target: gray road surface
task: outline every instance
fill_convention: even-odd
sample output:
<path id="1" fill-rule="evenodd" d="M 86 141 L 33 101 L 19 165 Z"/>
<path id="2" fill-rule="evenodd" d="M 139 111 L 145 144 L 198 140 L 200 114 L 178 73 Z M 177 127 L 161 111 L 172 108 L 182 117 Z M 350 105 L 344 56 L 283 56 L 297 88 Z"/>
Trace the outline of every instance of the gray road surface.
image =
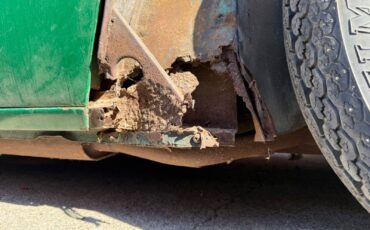
<path id="1" fill-rule="evenodd" d="M 101 162 L 71 162 L 8 157 L 0 157 L 0 229 L 157 229 L 366 229 L 370 228 L 370 215 L 360 207 L 331 171 L 322 157 L 316 156 L 297 161 L 290 161 L 285 158 L 274 158 L 268 161 L 263 159 L 245 160 L 226 165 L 217 166 L 201 169 L 178 168 L 126 157 L 120 157 Z"/>

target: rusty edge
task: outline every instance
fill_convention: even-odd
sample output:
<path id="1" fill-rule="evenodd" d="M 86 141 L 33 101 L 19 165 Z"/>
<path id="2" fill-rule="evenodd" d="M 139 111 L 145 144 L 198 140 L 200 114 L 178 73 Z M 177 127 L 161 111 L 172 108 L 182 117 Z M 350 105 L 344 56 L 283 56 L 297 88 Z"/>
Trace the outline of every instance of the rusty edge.
<path id="1" fill-rule="evenodd" d="M 234 41 L 233 52 L 227 52 L 226 55 L 230 63 L 228 66 L 229 72 L 234 82 L 234 88 L 237 93 L 243 100 L 248 110 L 251 112 L 256 133 L 255 136 L 255 141 L 258 142 L 274 141 L 277 136 L 275 126 L 272 119 L 267 107 L 263 101 L 258 89 L 256 82 L 253 78 L 248 72 L 245 66 L 242 66 L 238 53 L 238 49 L 235 41 Z"/>
<path id="2" fill-rule="evenodd" d="M 127 57 L 132 58 L 139 62 L 142 67 L 145 79 L 150 79 L 157 83 L 161 84 L 163 86 L 168 88 L 179 101 L 184 101 L 184 96 L 160 65 L 154 56 L 131 28 L 125 20 L 116 9 L 115 9 L 111 0 L 106 0 L 106 4 L 104 11 L 102 30 L 99 44 L 98 57 L 99 63 L 103 72 L 113 74 L 114 67 L 118 64 L 119 61 Z"/>
<path id="3" fill-rule="evenodd" d="M 232 148 L 226 147 L 222 147 L 215 149 L 207 149 L 203 150 L 195 149 L 148 148 L 129 145 L 112 144 L 108 145 L 102 144 L 71 141 L 59 136 L 46 136 L 28 140 L 0 139 L 0 152 L 4 155 L 11 155 L 48 158 L 57 159 L 78 160 L 91 161 L 101 160 L 113 156 L 117 153 L 121 153 L 166 164 L 180 166 L 198 168 L 223 163 L 228 163 L 240 159 L 254 157 L 268 157 L 275 152 L 290 152 L 300 154 L 321 154 L 310 133 L 306 128 L 293 133 L 278 137 L 275 142 L 265 143 L 255 143 L 252 136 L 241 136 L 236 139 L 236 146 Z"/>
<path id="4" fill-rule="evenodd" d="M 248 110 L 251 112 L 256 132 L 255 137 L 255 142 L 260 142 L 273 141 L 276 137 L 276 131 L 272 120 L 267 108 L 262 99 L 255 81 L 253 81 L 247 70 L 239 61 L 237 39 L 236 37 L 230 46 L 222 48 L 225 59 L 228 63 L 228 71 L 234 83 L 234 88 L 236 92 L 243 100 Z M 143 59 L 141 56 L 134 53 L 129 55 L 136 59 L 147 68 L 154 67 L 167 82 L 160 82 L 166 85 L 173 90 L 175 95 L 179 95 L 176 87 L 161 67 L 158 62 L 141 40 L 120 15 L 114 8 L 113 4 L 114 0 L 106 0 L 104 10 L 104 14 L 102 28 L 102 32 L 100 36 L 98 55 L 98 58 L 100 62 L 101 68 L 107 72 L 112 72 L 112 66 L 119 60 L 107 60 L 108 55 L 109 35 L 112 29 L 112 18 L 118 17 L 124 23 L 123 27 L 129 31 L 128 35 L 133 35 L 130 39 L 137 43 L 141 50 L 144 50 L 144 54 L 149 54 L 149 57 Z M 152 71 L 147 71 L 149 77 Z M 145 64 L 149 59 L 149 65 Z M 158 81 L 159 77 L 153 77 Z"/>
<path id="5" fill-rule="evenodd" d="M 140 64 L 146 81 L 151 80 L 146 84 L 158 84 L 177 98 L 177 103 L 181 104 L 181 111 L 167 111 L 167 113 L 173 112 L 176 120 L 182 117 L 186 109 L 191 103 L 191 99 L 190 94 L 183 95 L 183 93 L 162 68 L 154 56 L 115 8 L 113 0 L 105 0 L 104 13 L 98 51 L 98 59 L 101 73 L 115 75 L 115 68 L 122 59 L 127 58 L 132 58 Z M 112 113 L 114 117 L 109 116 L 107 125 L 104 121 L 106 117 L 103 112 L 109 108 L 120 111 L 116 101 L 107 101 L 112 106 L 104 107 L 108 104 L 91 102 L 89 106 L 90 120 L 91 128 L 97 130 L 101 129 L 99 141 L 104 142 L 127 144 L 140 144 L 147 143 L 153 146 L 159 146 L 166 145 L 163 139 L 175 133 L 180 137 L 187 132 L 187 138 L 192 135 L 191 140 L 199 139 L 199 143 L 190 143 L 190 146 L 203 148 L 219 146 L 219 142 L 214 138 L 210 132 L 200 127 L 183 128 L 181 125 L 168 128 L 150 129 L 142 128 L 123 130 L 112 123 L 116 116 L 116 112 Z M 129 94 L 129 97 L 140 98 L 140 95 L 132 95 L 125 90 L 125 94 Z M 166 110 L 169 106 L 166 104 L 162 110 Z M 156 107 L 160 107 L 160 105 L 152 104 Z M 141 138 L 145 141 L 136 141 Z M 124 123 L 127 119 L 121 119 Z M 110 129 L 116 129 L 113 133 Z M 167 91 L 159 90 L 163 93 Z M 116 96 L 119 101 L 121 99 Z M 222 137 L 227 137 L 227 134 Z"/>

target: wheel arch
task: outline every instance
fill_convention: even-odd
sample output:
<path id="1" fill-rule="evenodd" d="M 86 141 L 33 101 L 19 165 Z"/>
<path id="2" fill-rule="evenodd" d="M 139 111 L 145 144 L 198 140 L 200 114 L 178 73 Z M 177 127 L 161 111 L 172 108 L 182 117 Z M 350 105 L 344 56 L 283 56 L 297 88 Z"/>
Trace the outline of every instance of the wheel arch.
<path id="1" fill-rule="evenodd" d="M 284 47 L 283 24 L 282 10 L 280 1 L 263 0 L 237 0 L 238 16 L 238 46 L 240 61 L 256 84 L 262 99 L 266 106 L 270 114 L 278 134 L 282 134 L 292 132 L 306 126 L 298 105 L 291 82 L 288 69 Z"/>

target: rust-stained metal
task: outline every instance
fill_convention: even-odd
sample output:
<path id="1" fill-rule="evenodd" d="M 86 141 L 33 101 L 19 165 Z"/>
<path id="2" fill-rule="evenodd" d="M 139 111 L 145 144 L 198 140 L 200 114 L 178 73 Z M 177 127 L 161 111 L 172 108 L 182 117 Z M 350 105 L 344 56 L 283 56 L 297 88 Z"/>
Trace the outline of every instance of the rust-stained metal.
<path id="1" fill-rule="evenodd" d="M 255 136 L 255 141 L 260 142 L 265 141 L 266 139 L 265 135 L 262 128 L 259 118 L 253 107 L 250 96 L 249 97 L 248 92 L 242 76 L 241 75 L 239 71 L 239 69 L 235 60 L 234 54 L 230 52 L 229 54 L 228 52 L 228 57 L 231 61 L 228 65 L 227 67 L 234 84 L 234 88 L 236 92 L 243 100 L 247 108 L 251 113 L 256 133 Z"/>
<path id="2" fill-rule="evenodd" d="M 255 137 L 255 141 L 260 142 L 273 141 L 276 136 L 276 132 L 273 124 L 265 105 L 264 105 L 254 81 L 245 76 L 243 76 L 237 61 L 235 52 L 229 51 L 225 51 L 227 60 L 229 60 L 228 69 L 230 75 L 233 80 L 235 89 L 238 95 L 242 97 L 243 101 L 248 109 L 251 113 L 256 133 Z M 252 93 L 254 100 L 250 97 L 248 93 L 248 88 Z M 244 81 L 248 82 L 246 85 Z M 254 104 L 251 102 L 254 101 Z"/>
<path id="3" fill-rule="evenodd" d="M 260 94 L 255 80 L 246 67 L 240 61 L 237 42 L 237 9 L 236 0 L 105 0 L 104 14 L 97 57 L 99 64 L 101 79 L 94 84 L 89 105 L 90 128 L 89 132 L 67 132 L 59 133 L 47 132 L 23 133 L 29 140 L 0 139 L 0 152 L 4 154 L 78 160 L 98 160 L 110 156 L 115 152 L 123 153 L 168 164 L 191 167 L 199 167 L 226 162 L 248 157 L 263 156 L 275 151 L 291 151 L 301 153 L 302 148 L 309 142 L 310 147 L 316 146 L 307 130 L 276 138 L 276 131 L 269 112 Z M 255 135 L 236 136 L 239 130 L 238 118 L 243 117 L 249 124 L 247 132 L 255 130 Z M 242 113 L 237 109 L 241 97 L 244 104 Z M 234 144 L 236 148 L 225 148 Z M 221 147 L 216 149 L 208 147 Z"/>
<path id="4" fill-rule="evenodd" d="M 98 54 L 100 68 L 106 79 L 115 82 L 109 88 L 94 92 L 89 108 L 90 116 L 90 127 L 98 131 L 98 143 L 117 143 L 129 145 L 160 146 L 182 148 L 199 147 L 200 149 L 219 146 L 217 139 L 204 128 L 197 126 L 186 128 L 182 127 L 182 118 L 189 108 L 193 107 L 192 93 L 199 84 L 197 78 L 190 72 L 185 71 L 173 73 L 169 76 L 160 65 L 154 56 L 119 13 L 113 0 L 108 0 L 105 5 L 104 16 Z"/>
<path id="5" fill-rule="evenodd" d="M 211 75 L 223 74 L 229 76 L 234 82 L 234 90 L 244 101 L 246 106 L 252 115 L 256 133 L 255 140 L 261 142 L 274 140 L 276 134 L 274 126 L 268 111 L 260 96 L 256 85 L 240 65 L 237 53 L 237 5 L 235 0 L 197 0 L 193 1 L 183 0 L 176 1 L 168 0 L 153 1 L 149 0 L 125 0 L 120 2 L 118 9 L 156 57 L 164 69 L 171 69 L 175 63 L 179 60 L 194 66 L 205 64 L 209 66 Z M 189 112 L 193 114 L 191 121 L 211 119 L 215 116 L 220 116 L 220 114 L 200 113 L 198 119 L 193 112 Z M 219 103 L 208 105 L 196 104 L 199 110 L 205 111 L 210 107 L 222 107 L 223 101 L 219 99 Z M 205 92 L 202 96 L 206 97 L 212 95 Z M 197 101 L 203 101 L 198 96 Z"/>
<path id="6" fill-rule="evenodd" d="M 140 131 L 134 132 L 101 132 L 98 136 L 98 143 L 109 144 L 118 144 L 133 145 L 151 147 L 161 147 L 184 148 L 195 148 L 204 149 L 210 147 L 218 147 L 219 143 L 216 139 L 210 132 L 205 129 L 201 127 L 192 127 L 188 128 L 177 128 L 163 132 L 144 132 Z"/>
<path id="7" fill-rule="evenodd" d="M 140 147 L 132 145 L 86 143 L 67 140 L 61 137 L 46 137 L 27 140 L 3 139 L 0 140 L 0 152 L 4 155 L 12 155 L 60 159 L 83 160 L 98 160 L 115 155 L 111 153 L 122 153 L 133 156 L 151 160 L 166 164 L 196 168 L 223 163 L 228 163 L 240 159 L 254 157 L 267 157 L 275 152 L 288 152 L 300 154 L 321 154 L 311 135 L 307 129 L 304 129 L 288 135 L 278 137 L 275 142 L 267 143 L 268 144 L 254 142 L 253 137 L 249 136 L 245 136 L 237 137 L 235 148 L 226 147 L 203 149 L 204 150 L 194 149 L 151 148 Z"/>
<path id="8" fill-rule="evenodd" d="M 68 140 L 63 137 L 59 136 L 44 136 L 31 139 L 22 140 L 18 139 L 0 139 L 0 150 L 1 154 L 6 155 L 13 155 L 31 157 L 35 157 L 57 159 L 75 160 L 92 161 L 101 160 L 111 156 L 115 155 L 115 153 L 109 153 L 102 151 L 97 151 L 82 144 L 81 142 Z"/>
<path id="9" fill-rule="evenodd" d="M 111 128 L 119 136 L 117 140 L 123 143 L 140 143 L 136 137 L 149 138 L 145 143 L 152 143 L 155 147 L 164 143 L 151 141 L 150 137 L 159 132 L 164 137 L 179 133 L 187 127 L 202 127 L 211 131 L 212 135 L 217 137 L 210 146 L 220 144 L 231 145 L 238 128 L 236 96 L 240 96 L 251 114 L 255 132 L 255 142 L 273 141 L 276 136 L 274 126 L 268 111 L 261 98 L 255 83 L 238 61 L 236 40 L 236 1 L 221 0 L 211 1 L 163 0 L 159 1 L 139 0 L 126 0 L 122 1 L 106 0 L 98 56 L 101 71 L 105 74 L 105 78 L 115 82 L 111 88 L 95 92 L 90 105 L 90 127 L 97 130 L 102 130 L 103 139 L 110 139 Z M 141 70 L 142 78 L 129 75 L 138 74 Z M 134 84 L 124 85 L 128 80 L 132 80 Z M 233 87 L 227 87 L 230 82 Z M 164 70 L 168 71 L 170 77 Z"/>
<path id="10" fill-rule="evenodd" d="M 165 131 L 182 125 L 182 117 L 185 111 L 186 113 L 186 108 L 176 100 L 168 89 L 161 86 L 145 80 L 143 80 L 126 89 L 124 88 L 120 89 L 118 96 L 116 91 L 110 90 L 95 93 L 96 100 L 91 102 L 89 106 L 90 112 L 90 119 L 102 118 L 95 122 L 96 124 L 102 126 L 96 126 L 97 129 L 115 129 L 118 131 Z M 98 114 L 93 116 L 92 114 Z"/>
<path id="11" fill-rule="evenodd" d="M 255 80 L 254 80 L 249 83 L 249 87 L 254 97 L 255 110 L 258 115 L 259 120 L 262 127 L 264 136 L 266 141 L 273 141 L 277 136 L 277 132 L 274 125 L 272 118 L 268 110 L 268 109 L 263 100 L 260 93 Z"/>
<path id="12" fill-rule="evenodd" d="M 223 130 L 224 134 L 228 133 L 228 135 L 216 135 L 220 142 L 220 144 L 225 144 L 226 138 L 230 140 L 227 145 L 231 145 L 229 143 L 235 139 L 230 136 L 237 134 L 238 126 L 237 101 L 236 93 L 235 95 L 232 81 L 228 74 L 221 70 L 222 66 L 219 66 L 217 70 L 211 69 L 212 67 L 209 63 L 205 64 L 201 64 L 192 67 L 192 72 L 197 78 L 199 82 L 199 85 L 193 93 L 192 96 L 195 101 L 194 108 L 186 113 L 183 119 L 184 125 L 190 126 L 196 124 L 205 128 L 214 134 L 215 130 Z"/>
<path id="13" fill-rule="evenodd" d="M 126 74 L 132 74 L 138 67 L 143 75 L 143 79 L 139 79 L 133 84 L 129 86 L 119 85 L 114 90 L 110 89 L 104 92 L 97 92 L 98 98 L 90 103 L 90 118 L 93 119 L 99 118 L 103 121 L 91 121 L 90 124 L 96 129 L 104 129 L 113 128 L 118 131 L 122 130 L 141 131 L 165 131 L 182 124 L 182 117 L 191 103 L 191 94 L 192 90 L 185 90 L 186 98 L 183 93 L 171 79 L 141 40 L 126 22 L 115 7 L 114 1 L 107 0 L 105 6 L 103 22 L 99 45 L 98 58 L 101 71 L 105 74 L 105 78 L 124 84 L 130 77 Z M 130 68 L 133 70 L 128 70 L 124 68 Z"/>
<path id="14" fill-rule="evenodd" d="M 99 63 L 101 68 L 104 73 L 112 75 L 116 75 L 118 71 L 117 66 L 119 66 L 119 62 L 126 58 L 132 58 L 140 63 L 145 78 L 168 89 L 176 98 L 178 100 L 182 102 L 184 98 L 183 94 L 179 90 L 169 77 L 149 50 L 120 14 L 114 6 L 112 0 L 106 0 L 103 23 L 99 45 L 98 56 Z"/>
<path id="15" fill-rule="evenodd" d="M 151 51 L 164 69 L 169 69 L 176 60 L 183 57 L 192 60 L 198 60 L 202 62 L 212 61 L 222 54 L 222 48 L 231 45 L 235 36 L 236 20 L 236 1 L 232 0 L 175 0 L 124 0 L 118 2 L 117 8 L 122 15 Z"/>
<path id="16" fill-rule="evenodd" d="M 116 82 L 110 88 L 94 92 L 89 106 L 90 118 L 90 127 L 96 130 L 101 130 L 100 135 L 102 141 L 108 141 L 126 144 L 140 144 L 147 143 L 151 146 L 159 146 L 166 145 L 170 147 L 214 147 L 220 144 L 233 145 L 235 133 L 237 132 L 236 98 L 234 93 L 222 93 L 214 100 L 218 105 L 210 108 L 222 108 L 227 109 L 228 113 L 215 114 L 221 110 L 207 109 L 199 110 L 208 122 L 193 122 L 182 128 L 182 118 L 187 111 L 195 106 L 192 94 L 200 83 L 192 70 L 188 71 L 181 69 L 177 70 L 171 69 L 169 77 L 149 49 L 144 44 L 136 33 L 121 15 L 113 1 L 106 1 L 103 23 L 99 46 L 98 57 L 101 70 L 107 80 Z M 230 42 L 231 37 L 223 41 L 220 29 L 226 28 L 226 23 L 222 23 L 219 16 L 217 33 L 207 31 L 207 36 L 214 34 L 220 34 L 212 39 L 213 46 L 208 48 L 208 54 L 206 60 L 210 57 L 216 58 L 221 52 L 221 46 L 216 48 L 215 44 L 225 44 Z M 225 117 L 214 125 L 208 117 Z M 177 135 L 177 143 L 170 143 L 164 144 L 169 137 L 175 137 Z M 137 74 L 139 68 L 143 75 L 141 79 L 128 75 Z M 223 14 L 231 15 L 230 5 L 223 5 L 228 11 Z M 133 80 L 134 84 L 124 85 L 127 80 Z M 179 60 L 178 56 L 170 62 L 175 62 Z M 161 136 L 157 141 L 151 138 Z M 193 143 L 187 142 L 182 141 L 190 139 Z M 211 135 L 206 129 L 213 130 Z M 213 7 L 219 7 L 216 3 Z M 225 91 L 224 87 L 219 90 Z M 191 54 L 186 56 L 192 58 Z M 229 37 L 231 33 L 226 33 Z M 173 68 L 173 63 L 169 67 Z"/>

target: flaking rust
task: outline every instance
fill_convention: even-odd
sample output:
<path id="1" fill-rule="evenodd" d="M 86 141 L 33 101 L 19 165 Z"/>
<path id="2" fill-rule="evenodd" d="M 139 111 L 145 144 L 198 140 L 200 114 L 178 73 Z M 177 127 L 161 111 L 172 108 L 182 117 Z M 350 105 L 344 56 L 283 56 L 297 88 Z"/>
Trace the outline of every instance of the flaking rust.
<path id="1" fill-rule="evenodd" d="M 153 1 L 146 4 L 132 3 L 139 7 L 138 14 L 143 17 L 150 16 L 163 30 L 159 30 L 141 20 L 133 20 L 137 16 L 134 12 L 129 18 L 111 0 L 107 0 L 106 3 L 98 56 L 101 72 L 105 78 L 111 82 L 111 87 L 98 92 L 90 104 L 90 108 L 93 127 L 100 130 L 113 130 L 120 133 L 130 132 L 164 133 L 177 131 L 181 133 L 184 129 L 182 122 L 185 113 L 190 109 L 194 108 L 194 102 L 192 94 L 199 84 L 196 76 L 185 68 L 176 69 L 176 62 L 188 63 L 189 66 L 206 65 L 216 74 L 223 75 L 228 75 L 233 82 L 235 93 L 242 98 L 251 114 L 256 132 L 255 141 L 268 141 L 274 139 L 274 128 L 269 119 L 268 111 L 264 107 L 263 101 L 259 100 L 257 87 L 253 84 L 253 79 L 247 79 L 244 75 L 237 57 L 236 9 L 235 1 L 218 0 L 206 2 L 198 1 L 190 6 L 188 1 L 170 1 L 163 5 Z M 199 139 L 203 142 L 198 145 L 213 146 L 219 145 L 217 141 L 209 132 L 202 132 L 191 129 L 194 136 L 193 142 Z M 183 10 L 186 15 L 169 20 L 160 13 L 182 5 L 190 7 L 189 11 Z M 173 31 L 174 37 L 168 37 L 167 33 L 163 33 L 164 29 Z M 224 129 L 221 133 L 230 132 L 235 134 L 237 130 L 233 129 Z M 192 27 L 180 26 L 190 19 Z M 199 133 L 203 133 L 208 138 L 201 138 Z M 127 18 L 130 22 L 133 28 L 126 22 Z M 219 116 L 216 114 L 208 114 L 208 116 Z M 198 123 L 189 125 L 197 127 Z M 183 45 L 172 45 L 176 42 Z"/>
<path id="2" fill-rule="evenodd" d="M 239 61 L 238 53 L 237 14 L 237 0 L 213 0 L 208 1 L 196 0 L 192 1 L 184 0 L 162 0 L 158 1 L 146 0 L 127 0 L 120 2 L 119 10 L 155 56 L 164 69 L 171 69 L 175 63 L 180 60 L 194 65 L 201 64 L 207 64 L 210 68 L 216 72 L 230 76 L 234 84 L 234 90 L 237 95 L 243 98 L 246 106 L 252 115 L 254 125 L 256 132 L 255 140 L 261 142 L 274 140 L 276 132 L 269 113 L 263 101 L 262 100 L 252 76 L 247 73 L 242 65 Z"/>
<path id="3" fill-rule="evenodd" d="M 199 126 L 185 128 L 179 127 L 175 127 L 165 132 L 147 132 L 143 131 L 129 132 L 126 131 L 122 132 L 110 131 L 102 132 L 98 134 L 98 142 L 104 144 L 122 144 L 135 145 L 143 147 L 149 147 L 182 148 L 195 148 L 204 149 L 210 147 L 220 147 L 218 142 L 209 131 Z"/>
<path id="4" fill-rule="evenodd" d="M 182 125 L 182 117 L 191 106 L 192 102 L 191 94 L 195 89 L 198 84 L 198 82 L 195 76 L 191 77 L 191 73 L 188 72 L 171 75 L 175 83 L 184 94 L 185 100 L 181 102 L 174 97 L 169 90 L 159 84 L 147 79 L 143 79 L 127 88 L 118 88 L 116 84 L 109 90 L 102 92 L 95 101 L 90 103 L 90 109 L 94 109 L 103 108 L 103 117 L 104 122 L 101 128 L 106 129 L 114 128 L 118 131 L 134 131 L 138 130 L 143 131 L 166 131 L 171 130 Z M 120 82 L 120 79 L 115 80 Z"/>
<path id="5" fill-rule="evenodd" d="M 105 87 L 99 91 L 92 93 L 92 99 L 89 106 L 90 112 L 90 128 L 97 130 L 101 141 L 135 144 L 157 146 L 176 146 L 176 142 L 181 135 L 183 139 L 183 147 L 198 147 L 202 148 L 218 146 L 218 142 L 209 132 L 202 128 L 182 128 L 182 118 L 188 109 L 193 107 L 192 93 L 199 84 L 197 78 L 189 72 L 184 71 L 177 73 L 172 73 L 170 77 L 160 65 L 154 56 L 117 10 L 113 0 L 106 0 L 102 30 L 99 43 L 98 60 Z M 173 141 L 174 143 L 166 143 L 166 138 Z"/>
<path id="6" fill-rule="evenodd" d="M 195 90 L 199 83 L 196 77 L 191 72 L 183 72 L 172 74 L 169 76 L 184 95 L 184 101 L 179 103 L 169 90 L 158 84 L 144 78 L 127 88 L 124 88 L 119 85 L 130 79 L 127 75 L 131 75 L 134 71 L 122 71 L 122 73 L 119 78 L 115 79 L 110 89 L 101 93 L 96 95 L 97 99 L 90 103 L 90 110 L 96 110 L 101 111 L 101 119 L 102 123 L 100 128 L 104 130 L 98 133 L 100 143 L 121 143 L 144 146 L 162 146 L 178 148 L 186 148 L 197 147 L 201 149 L 209 147 L 218 147 L 219 143 L 210 132 L 199 126 L 186 128 L 182 127 L 182 117 L 193 104 L 191 93 Z"/>

